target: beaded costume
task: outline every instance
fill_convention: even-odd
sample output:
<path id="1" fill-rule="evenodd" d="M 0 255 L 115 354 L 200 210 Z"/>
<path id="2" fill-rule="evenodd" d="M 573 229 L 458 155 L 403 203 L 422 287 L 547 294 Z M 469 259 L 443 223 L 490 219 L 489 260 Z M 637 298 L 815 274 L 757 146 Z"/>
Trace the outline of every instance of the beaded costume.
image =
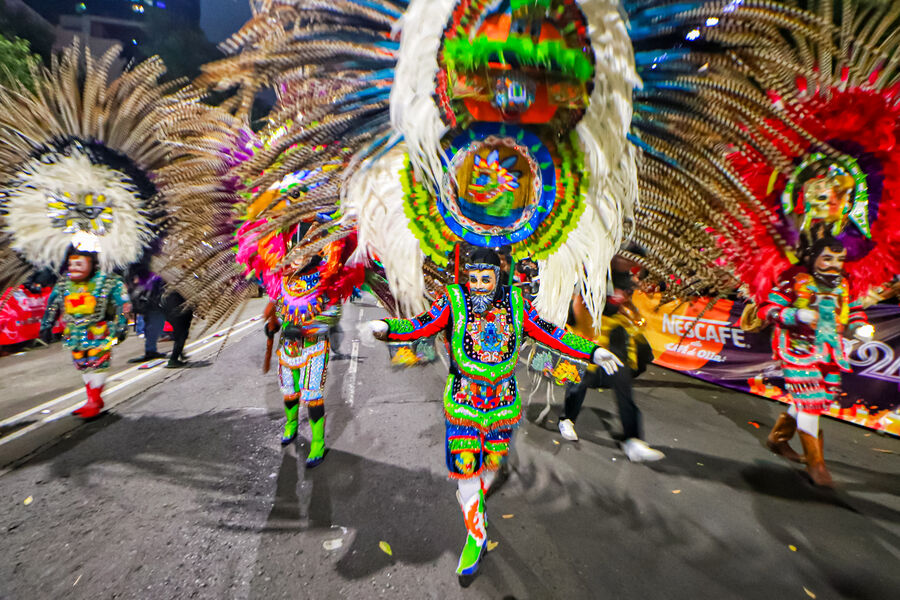
<path id="1" fill-rule="evenodd" d="M 236 208 L 245 211 L 246 223 L 237 230 L 238 245 L 236 263 L 245 269 L 245 276 L 255 278 L 261 282 L 271 300 L 266 310 L 266 332 L 269 336 L 280 335 L 278 345 L 278 378 L 285 405 L 286 421 L 282 439 L 283 446 L 291 443 L 297 436 L 300 403 L 306 406 L 312 435 L 307 465 L 310 469 L 321 463 L 325 450 L 324 389 L 330 352 L 329 332 L 340 320 L 342 303 L 352 296 L 355 286 L 363 285 L 364 273 L 362 266 L 348 266 L 347 262 L 355 247 L 355 236 L 349 236 L 327 244 L 304 265 L 290 264 L 286 259 L 292 246 L 315 226 L 332 222 L 331 218 L 323 214 L 317 215 L 316 221 L 306 220 L 286 227 L 281 231 L 265 233 L 268 219 L 280 220 L 288 209 L 321 184 L 312 173 L 293 173 L 251 203 Z M 291 197 L 273 206 L 268 206 L 284 189 L 293 192 Z"/>
<path id="2" fill-rule="evenodd" d="M 783 129 L 815 144 L 794 122 L 799 113 L 784 110 L 763 91 L 785 83 L 784 70 L 799 62 L 790 60 L 791 49 L 821 40 L 822 17 L 796 7 L 763 0 L 506 0 L 495 2 L 468 0 L 256 0 L 253 19 L 221 46 L 230 56 L 206 66 L 198 84 L 237 92 L 228 104 L 245 119 L 260 89 L 271 88 L 279 96 L 263 134 L 271 141 L 240 166 L 258 199 L 287 173 L 304 172 L 320 183 L 263 226 L 263 236 L 322 211 L 335 221 L 313 227 L 289 250 L 284 262 L 303 266 L 327 244 L 356 232 L 360 244 L 354 260 L 379 261 L 396 302 L 385 304 L 395 315 L 419 314 L 443 292 L 462 245 L 489 248 L 508 246 L 513 260 L 535 259 L 541 271 L 535 307 L 549 322 L 563 324 L 573 289 L 577 287 L 596 322 L 603 311 L 609 261 L 617 253 L 630 221 L 632 236 L 647 250 L 648 260 L 635 259 L 667 284 L 666 293 L 673 296 L 732 291 L 736 283 L 717 235 L 752 249 L 753 232 L 747 232 L 748 213 L 760 207 L 722 152 L 734 148 L 740 156 L 763 156 L 787 175 Z M 237 295 L 221 292 L 241 287 L 240 276 L 215 257 L 216 268 L 200 269 L 187 295 L 221 316 L 235 308 Z M 494 350 L 488 340 L 509 335 L 518 340 L 514 311 L 507 326 L 472 324 L 487 337 L 478 351 L 501 364 L 509 349 Z M 461 493 L 467 531 L 480 539 L 483 499 Z M 461 576 L 475 573 L 480 557 L 469 552 L 458 568 Z M 267 211 L 291 196 L 283 189 L 267 202 Z M 199 243 L 187 243 L 188 251 L 211 257 Z M 490 398 L 515 398 L 508 388 Z M 776 43 L 782 34 L 793 43 Z"/>
<path id="3" fill-rule="evenodd" d="M 782 361 L 785 379 L 794 404 L 803 412 L 820 413 L 826 410 L 840 391 L 840 372 L 851 371 L 847 356 L 847 345 L 843 337 L 845 331 L 867 323 L 866 317 L 859 303 L 850 301 L 849 281 L 843 277 L 835 288 L 829 288 L 818 282 L 806 272 L 801 272 L 784 281 L 770 292 L 768 300 L 760 309 L 760 317 L 775 323 L 773 338 L 773 349 L 776 357 Z M 796 314 L 799 309 L 813 307 L 819 313 L 815 329 L 800 322 Z"/>
<path id="4" fill-rule="evenodd" d="M 55 285 L 49 297 L 47 309 L 41 323 L 41 329 L 51 329 L 60 317 L 63 325 L 63 345 L 72 352 L 73 361 L 77 370 L 88 373 L 104 371 L 109 367 L 113 345 L 119 337 L 127 332 L 127 320 L 125 312 L 129 299 L 124 283 L 119 276 L 98 271 L 86 282 L 74 282 L 65 277 Z"/>
<path id="5" fill-rule="evenodd" d="M 387 319 L 389 342 L 408 342 L 446 331 L 451 360 L 450 372 L 443 394 L 444 414 L 447 422 L 446 441 L 447 466 L 452 478 L 471 478 L 480 475 L 485 465 L 485 455 L 492 454 L 501 456 L 507 453 L 511 430 L 518 425 L 522 410 L 515 374 L 521 346 L 527 336 L 556 351 L 589 362 L 597 346 L 578 336 L 552 325 L 540 318 L 531 303 L 523 298 L 520 289 L 502 287 L 487 311 L 478 314 L 472 311 L 470 293 L 465 286 L 450 285 L 428 311 L 411 319 Z M 487 462 L 487 469 L 496 470 L 500 463 L 496 460 Z"/>

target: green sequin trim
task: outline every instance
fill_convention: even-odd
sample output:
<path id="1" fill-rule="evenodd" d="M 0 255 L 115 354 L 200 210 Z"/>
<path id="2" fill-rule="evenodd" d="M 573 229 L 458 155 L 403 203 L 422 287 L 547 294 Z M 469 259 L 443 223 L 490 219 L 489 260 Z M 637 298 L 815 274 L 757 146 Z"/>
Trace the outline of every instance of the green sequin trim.
<path id="1" fill-rule="evenodd" d="M 561 342 L 567 346 L 577 351 L 587 354 L 591 354 L 596 347 L 596 345 L 582 337 L 567 331 L 561 339 Z"/>
<path id="2" fill-rule="evenodd" d="M 449 441 L 449 446 L 451 453 L 457 453 L 467 451 L 480 452 L 481 448 L 481 443 L 480 439 L 466 438 L 451 438 Z"/>
<path id="3" fill-rule="evenodd" d="M 572 77 L 582 82 L 590 81 L 594 74 L 594 67 L 583 50 L 568 47 L 563 40 L 544 40 L 536 43 L 529 37 L 510 36 L 505 40 L 494 40 L 485 35 L 479 35 L 472 40 L 462 37 L 447 39 L 444 45 L 443 58 L 450 71 L 463 70 L 472 71 L 488 67 L 489 63 L 496 62 L 506 63 L 509 57 L 522 66 L 543 66 Z"/>
<path id="4" fill-rule="evenodd" d="M 390 333 L 401 334 L 412 333 L 415 329 L 415 327 L 411 321 L 406 319 L 385 319 L 385 322 L 388 324 Z"/>
<path id="5" fill-rule="evenodd" d="M 556 148 L 556 154 L 560 163 L 558 171 L 559 184 L 557 188 L 557 198 L 553 210 L 541 223 L 534 234 L 522 241 L 513 245 L 512 252 L 515 260 L 530 258 L 537 260 L 545 259 L 556 251 L 566 240 L 571 231 L 576 228 L 585 208 L 584 202 L 586 181 L 584 157 L 576 134 L 572 132 L 567 140 L 562 138 Z"/>

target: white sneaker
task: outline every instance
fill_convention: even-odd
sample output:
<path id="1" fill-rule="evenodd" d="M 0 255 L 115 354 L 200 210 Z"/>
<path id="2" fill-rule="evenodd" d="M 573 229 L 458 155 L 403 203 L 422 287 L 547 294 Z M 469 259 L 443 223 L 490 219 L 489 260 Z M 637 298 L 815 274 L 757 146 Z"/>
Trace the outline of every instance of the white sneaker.
<path id="1" fill-rule="evenodd" d="M 633 462 L 651 462 L 663 459 L 666 456 L 661 452 L 652 448 L 645 442 L 637 438 L 630 438 L 623 443 L 622 447 L 628 459 Z"/>
<path id="2" fill-rule="evenodd" d="M 563 438 L 569 441 L 578 441 L 578 437 L 576 431 L 575 433 L 574 424 L 571 420 L 567 419 L 561 419 L 558 424 L 559 431 Z"/>

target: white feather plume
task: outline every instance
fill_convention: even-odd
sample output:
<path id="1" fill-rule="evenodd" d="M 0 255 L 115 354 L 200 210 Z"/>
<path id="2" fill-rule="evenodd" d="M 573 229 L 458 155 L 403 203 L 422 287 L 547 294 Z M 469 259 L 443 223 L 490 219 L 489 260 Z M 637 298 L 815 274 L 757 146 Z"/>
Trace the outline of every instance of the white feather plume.
<path id="1" fill-rule="evenodd" d="M 632 119 L 632 90 L 641 83 L 635 68 L 633 48 L 617 0 L 580 0 L 579 5 L 588 20 L 588 29 L 596 59 L 594 85 L 588 109 L 576 128 L 586 158 L 587 184 L 584 212 L 576 228 L 556 252 L 540 263 L 541 281 L 536 307 L 544 318 L 558 324 L 564 323 L 571 294 L 578 288 L 584 297 L 585 303 L 597 323 L 600 319 L 606 295 L 609 263 L 621 244 L 623 235 L 623 220 L 632 215 L 638 193 L 636 159 L 637 151 L 626 138 Z"/>
<path id="2" fill-rule="evenodd" d="M 103 270 L 126 266 L 138 260 L 144 248 L 152 239 L 151 224 L 139 198 L 133 192 L 133 186 L 126 175 L 104 165 L 96 165 L 83 153 L 76 150 L 69 155 L 54 154 L 42 160 L 33 159 L 26 163 L 9 186 L 5 203 L 6 217 L 12 241 L 11 246 L 34 264 L 56 268 L 65 258 L 65 252 L 77 233 L 53 226 L 48 205 L 48 197 L 59 196 L 66 191 L 75 199 L 86 194 L 104 195 L 112 210 L 110 216 L 112 222 L 101 235 L 94 231 L 99 252 L 100 265 Z"/>
<path id="3" fill-rule="evenodd" d="M 588 29 L 596 59 L 594 86 L 589 107 L 576 129 L 586 158 L 587 182 L 584 214 L 564 245 L 541 263 L 541 286 L 535 305 L 544 317 L 560 325 L 564 321 L 571 294 L 579 288 L 592 315 L 599 321 L 606 294 L 609 263 L 623 240 L 623 219 L 632 215 L 637 196 L 636 151 L 626 138 L 632 120 L 632 90 L 641 84 L 635 68 L 633 50 L 618 0 L 579 0 L 579 5 L 588 20 Z M 397 27 L 401 34 L 400 52 L 391 97 L 391 119 L 394 130 L 403 136 L 416 176 L 440 183 L 442 174 L 440 139 L 448 132 L 433 98 L 441 38 L 456 2 L 452 0 L 413 0 Z M 384 260 L 391 288 L 403 305 L 402 310 L 411 312 L 424 307 L 424 284 L 421 274 L 423 254 L 407 228 L 402 205 L 403 192 L 395 174 L 403 167 L 403 153 L 395 151 L 380 161 L 379 173 L 364 171 L 353 177 L 350 202 L 356 207 L 361 246 Z"/>
<path id="4" fill-rule="evenodd" d="M 376 256 L 383 262 L 391 291 L 400 303 L 399 309 L 402 315 L 411 316 L 427 309 L 423 271 L 424 255 L 416 238 L 411 231 L 404 210 L 404 194 L 400 174 L 405 168 L 406 146 L 400 144 L 387 154 L 370 164 L 368 168 L 357 172 L 347 184 L 345 219 L 356 223 L 358 234 L 358 248 L 351 261 Z"/>
<path id="5" fill-rule="evenodd" d="M 448 23 L 457 0 L 412 0 L 398 23 L 400 34 L 400 48 L 390 98 L 391 125 L 405 140 L 414 170 L 420 179 L 431 181 L 435 189 L 440 189 L 443 172 L 441 158 L 443 153 L 440 142 L 448 129 L 441 119 L 440 113 L 433 97 L 436 87 L 436 75 L 439 70 L 438 55 L 444 30 Z"/>

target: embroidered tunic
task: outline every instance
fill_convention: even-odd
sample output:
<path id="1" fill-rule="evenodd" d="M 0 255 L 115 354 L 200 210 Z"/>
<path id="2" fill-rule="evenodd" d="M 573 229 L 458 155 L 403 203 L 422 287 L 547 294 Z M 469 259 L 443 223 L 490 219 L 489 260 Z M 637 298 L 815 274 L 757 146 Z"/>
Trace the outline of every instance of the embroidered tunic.
<path id="1" fill-rule="evenodd" d="M 819 412 L 827 409 L 835 394 L 840 391 L 840 371 L 851 371 L 842 334 L 846 329 L 867 323 L 867 318 L 859 303 L 849 301 L 849 282 L 845 278 L 833 289 L 823 288 L 809 273 L 800 273 L 791 279 L 783 281 L 770 292 L 767 302 L 762 305 L 759 311 L 760 318 L 774 323 L 773 346 L 774 356 L 782 361 L 786 383 L 794 401 L 800 409 L 810 412 Z M 818 320 L 814 327 L 801 323 L 796 315 L 800 309 L 809 309 L 817 312 Z"/>
<path id="2" fill-rule="evenodd" d="M 80 370 L 103 370 L 109 366 L 111 349 L 120 332 L 127 331 L 126 306 L 130 301 L 124 283 L 119 276 L 98 271 L 91 279 L 83 282 L 74 282 L 68 279 L 62 279 L 55 285 L 48 299 L 48 305 L 41 324 L 41 328 L 50 328 L 60 317 L 64 327 L 63 334 L 63 345 L 72 351 L 76 367 Z"/>
<path id="3" fill-rule="evenodd" d="M 486 311 L 480 314 L 472 312 L 472 302 L 467 288 L 459 285 L 448 285 L 444 296 L 435 301 L 428 311 L 412 319 L 386 319 L 389 328 L 387 339 L 392 342 L 410 342 L 446 331 L 451 359 L 450 372 L 444 391 L 444 408 L 447 421 L 452 424 L 473 427 L 485 433 L 514 426 L 519 422 L 521 403 L 515 379 L 519 350 L 526 335 L 554 350 L 573 358 L 590 361 L 597 346 L 588 340 L 548 323 L 539 317 L 530 302 L 523 298 L 520 289 L 503 287 Z"/>
<path id="4" fill-rule="evenodd" d="M 305 275 L 283 278 L 281 291 L 276 302 L 276 315 L 281 326 L 280 342 L 278 351 L 280 388 L 286 401 L 299 400 L 312 406 L 323 404 L 323 390 L 326 379 L 330 348 L 328 337 L 329 329 L 340 321 L 341 305 L 328 306 L 328 299 L 320 288 L 320 276 L 317 272 Z"/>

